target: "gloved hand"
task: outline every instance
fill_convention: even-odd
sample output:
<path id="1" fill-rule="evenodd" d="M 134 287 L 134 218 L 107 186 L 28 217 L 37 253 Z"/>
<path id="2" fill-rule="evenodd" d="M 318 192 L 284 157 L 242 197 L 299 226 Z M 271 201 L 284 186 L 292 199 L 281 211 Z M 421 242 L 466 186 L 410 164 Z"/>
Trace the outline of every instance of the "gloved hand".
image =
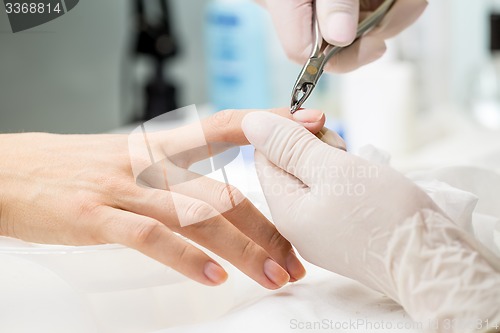
<path id="1" fill-rule="evenodd" d="M 385 294 L 401 304 L 411 317 L 430 331 L 449 332 L 495 331 L 495 325 L 500 325 L 500 261 L 465 231 L 452 222 L 423 191 L 405 177 L 389 167 L 372 163 L 329 145 L 289 120 L 259 112 L 245 116 L 242 125 L 243 131 L 251 144 L 256 147 L 255 161 L 260 181 L 277 228 L 297 249 L 303 258 L 316 265 L 358 281 Z"/>
<path id="2" fill-rule="evenodd" d="M 410 25 L 420 16 L 427 4 L 427 0 L 397 0 L 393 7 L 378 27 L 357 41 L 350 47 L 334 57 L 325 68 L 328 71 L 339 72 L 347 72 L 369 63 L 381 57 L 385 51 L 385 45 L 384 40 L 394 36 Z M 312 28 L 313 0 L 256 0 L 269 10 L 282 45 L 288 57 L 294 61 L 302 63 L 309 57 L 313 41 Z M 333 45 L 344 46 L 351 44 L 355 38 L 358 21 L 366 16 L 381 4 L 383 0 L 316 0 L 317 16 L 319 21 L 322 34 L 326 41 Z"/>

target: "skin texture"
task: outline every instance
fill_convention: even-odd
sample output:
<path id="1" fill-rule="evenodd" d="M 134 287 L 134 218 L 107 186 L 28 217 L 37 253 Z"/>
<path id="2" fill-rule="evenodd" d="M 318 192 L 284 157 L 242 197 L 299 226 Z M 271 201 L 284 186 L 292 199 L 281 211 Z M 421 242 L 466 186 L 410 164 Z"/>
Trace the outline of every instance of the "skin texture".
<path id="1" fill-rule="evenodd" d="M 329 44 L 341 46 L 351 45 L 332 58 L 324 69 L 328 71 L 338 73 L 348 72 L 374 61 L 381 57 L 386 49 L 384 40 L 396 35 L 413 23 L 423 12 L 427 4 L 427 0 L 397 0 L 380 25 L 353 43 L 356 33 L 358 21 L 363 19 L 382 3 L 382 0 L 316 0 L 316 10 L 322 36 Z M 256 0 L 270 12 L 276 31 L 287 56 L 292 60 L 299 63 L 304 63 L 310 54 L 313 41 L 312 30 L 312 21 L 314 4 L 314 0 Z"/>
<path id="2" fill-rule="evenodd" d="M 303 277 L 306 271 L 296 257 L 290 244 L 262 214 L 235 188 L 229 188 L 232 196 L 240 198 L 237 205 L 229 210 L 218 211 L 219 201 L 225 200 L 228 186 L 201 176 L 196 191 L 180 193 L 137 185 L 132 172 L 127 135 L 59 135 L 40 133 L 0 134 L 0 149 L 2 156 L 0 163 L 0 235 L 18 238 L 26 241 L 51 244 L 84 245 L 119 243 L 138 250 L 194 280 L 207 285 L 216 285 L 225 281 L 227 274 L 211 257 L 176 234 L 181 235 L 221 256 L 267 289 L 275 289 Z M 202 121 L 202 126 L 208 142 L 223 142 L 233 145 L 249 144 L 241 130 L 241 122 L 245 114 L 254 111 L 228 110 L 216 114 Z M 167 156 L 167 151 L 179 141 L 189 141 L 189 131 L 180 136 L 162 132 L 150 138 L 152 149 Z M 314 134 L 322 129 L 325 119 L 321 112 L 313 110 L 302 110 L 294 118 Z M 204 222 L 181 227 L 178 220 L 183 216 L 195 216 Z M 179 171 L 203 156 L 194 158 L 190 160 L 178 160 Z M 292 119 L 287 109 L 277 109 L 270 112 Z M 210 219 L 202 219 L 206 213 L 215 212 Z M 176 198 L 175 209 L 172 203 Z"/>

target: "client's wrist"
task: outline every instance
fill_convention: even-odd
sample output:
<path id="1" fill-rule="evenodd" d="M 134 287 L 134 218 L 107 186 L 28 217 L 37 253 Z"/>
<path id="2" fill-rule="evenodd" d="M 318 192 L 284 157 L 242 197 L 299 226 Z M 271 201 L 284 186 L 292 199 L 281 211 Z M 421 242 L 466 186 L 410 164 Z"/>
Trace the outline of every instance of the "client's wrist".
<path id="1" fill-rule="evenodd" d="M 24 163 L 18 151 L 22 151 L 23 142 L 31 140 L 29 132 L 25 134 L 0 134 L 0 151 L 1 155 L 0 162 L 0 236 L 10 236 L 8 222 L 8 209 L 12 200 L 12 195 L 15 188 L 16 174 L 19 174 L 19 164 Z"/>

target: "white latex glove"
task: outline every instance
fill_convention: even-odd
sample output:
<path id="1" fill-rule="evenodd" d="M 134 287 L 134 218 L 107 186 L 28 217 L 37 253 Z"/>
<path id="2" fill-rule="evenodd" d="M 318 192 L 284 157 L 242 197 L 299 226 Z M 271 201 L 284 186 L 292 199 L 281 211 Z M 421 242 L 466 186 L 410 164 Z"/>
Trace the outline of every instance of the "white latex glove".
<path id="1" fill-rule="evenodd" d="M 378 27 L 364 36 L 347 49 L 333 57 L 325 69 L 331 71 L 340 73 L 350 71 L 375 60 L 382 56 L 386 49 L 384 40 L 394 36 L 410 25 L 420 16 L 427 4 L 427 0 L 397 0 L 393 7 Z M 313 41 L 312 28 L 313 0 L 256 0 L 270 12 L 281 43 L 287 55 L 292 60 L 303 64 L 310 54 Z M 333 45 L 344 46 L 351 44 L 355 38 L 358 22 L 380 5 L 383 0 L 316 0 L 317 14 L 322 34 L 325 40 Z"/>
<path id="2" fill-rule="evenodd" d="M 326 144 L 292 121 L 258 112 L 245 116 L 242 125 L 245 135 L 257 150 L 255 158 L 260 181 L 277 228 L 297 249 L 304 258 L 314 264 L 356 280 L 387 295 L 402 305 L 411 317 L 430 331 L 443 332 L 497 332 L 495 325 L 500 325 L 500 265 L 497 259 L 470 235 L 451 221 L 422 190 L 402 175 L 389 167 L 372 163 Z"/>

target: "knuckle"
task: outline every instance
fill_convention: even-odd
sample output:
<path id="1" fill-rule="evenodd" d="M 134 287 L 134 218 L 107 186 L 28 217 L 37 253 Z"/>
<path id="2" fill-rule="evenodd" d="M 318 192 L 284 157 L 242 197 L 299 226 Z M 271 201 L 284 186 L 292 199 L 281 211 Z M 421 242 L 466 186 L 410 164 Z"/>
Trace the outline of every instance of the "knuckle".
<path id="1" fill-rule="evenodd" d="M 223 110 L 214 114 L 211 118 L 211 123 L 214 128 L 219 131 L 222 130 L 226 129 L 232 125 L 234 121 L 235 114 L 235 110 Z"/>
<path id="2" fill-rule="evenodd" d="M 204 221 L 214 216 L 214 209 L 209 205 L 202 201 L 192 200 L 186 207 L 184 213 L 186 217 L 191 223 L 195 223 L 199 222 Z"/>
<path id="3" fill-rule="evenodd" d="M 80 191 L 75 194 L 74 198 L 76 201 L 77 207 L 77 216 L 85 218 L 86 217 L 93 216 L 101 205 L 95 196 L 90 193 L 86 191 Z"/>
<path id="4" fill-rule="evenodd" d="M 146 244 L 149 244 L 157 240 L 159 236 L 159 231 L 162 226 L 158 221 L 148 220 L 136 225 L 132 229 L 129 234 L 130 239 L 129 242 L 136 245 L 137 247 L 141 247 Z"/>
<path id="5" fill-rule="evenodd" d="M 115 195 L 118 193 L 122 194 L 130 191 L 131 187 L 129 185 L 131 184 L 127 181 L 124 181 L 123 175 L 103 175 L 98 178 L 97 182 L 100 186 L 101 191 L 105 194 L 111 194 Z"/>
<path id="6" fill-rule="evenodd" d="M 289 246 L 289 242 L 276 230 L 274 230 L 272 234 L 270 236 L 268 243 L 271 248 L 280 248 L 284 247 Z"/>
<path id="7" fill-rule="evenodd" d="M 189 263 L 189 245 L 187 244 L 181 244 L 177 250 L 178 252 L 172 260 L 172 261 L 169 266 L 174 267 L 172 268 L 178 267 L 187 263 Z"/>
<path id="8" fill-rule="evenodd" d="M 223 210 L 225 211 L 229 210 L 233 208 L 240 203 L 246 198 L 241 191 L 233 185 L 227 184 L 222 184 L 216 188 L 217 192 L 215 198 L 217 198 L 219 203 L 221 204 Z"/>
<path id="9" fill-rule="evenodd" d="M 241 248 L 241 250 L 240 254 L 242 258 L 248 258 L 255 257 L 257 253 L 259 253 L 261 249 L 258 245 L 254 243 L 251 239 L 247 239 Z"/>

